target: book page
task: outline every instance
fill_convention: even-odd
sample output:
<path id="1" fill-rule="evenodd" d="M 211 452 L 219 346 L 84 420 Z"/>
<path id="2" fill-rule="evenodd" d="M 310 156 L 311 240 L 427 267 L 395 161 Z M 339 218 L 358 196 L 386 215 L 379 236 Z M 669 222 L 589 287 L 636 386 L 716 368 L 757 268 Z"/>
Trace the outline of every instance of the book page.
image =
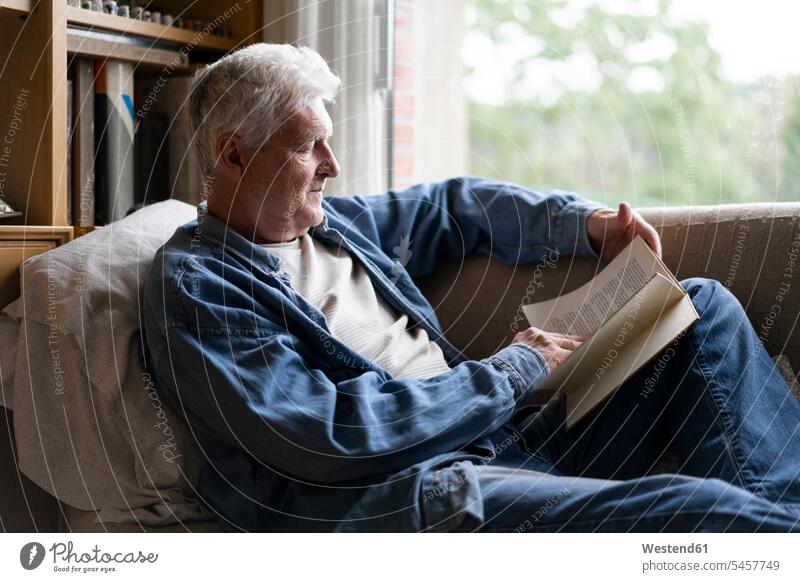
<path id="1" fill-rule="evenodd" d="M 588 380 L 578 383 L 566 382 L 565 387 L 567 394 L 567 411 L 566 426 L 568 430 L 615 391 L 624 381 L 637 372 L 661 352 L 699 317 L 689 296 L 684 293 L 676 304 L 666 308 L 657 318 L 655 325 L 641 333 L 630 338 L 624 347 L 612 352 L 610 348 Z"/>
<path id="2" fill-rule="evenodd" d="M 641 237 L 637 237 L 595 277 L 581 287 L 569 293 L 551 300 L 528 305 L 522 307 L 530 325 L 548 331 L 565 334 L 582 335 L 590 335 L 598 329 L 600 325 L 632 298 L 654 275 L 659 274 L 677 284 L 676 280 Z"/>
<path id="3" fill-rule="evenodd" d="M 586 341 L 582 344 L 536 387 L 540 390 L 562 390 L 568 394 L 577 388 L 595 382 L 594 378 L 603 366 L 607 356 L 612 355 L 614 360 L 626 345 L 635 337 L 654 326 L 661 312 L 677 303 L 684 294 L 683 289 L 662 275 L 656 274 L 646 285 L 627 302 Z M 613 360 L 608 365 L 617 363 Z"/>

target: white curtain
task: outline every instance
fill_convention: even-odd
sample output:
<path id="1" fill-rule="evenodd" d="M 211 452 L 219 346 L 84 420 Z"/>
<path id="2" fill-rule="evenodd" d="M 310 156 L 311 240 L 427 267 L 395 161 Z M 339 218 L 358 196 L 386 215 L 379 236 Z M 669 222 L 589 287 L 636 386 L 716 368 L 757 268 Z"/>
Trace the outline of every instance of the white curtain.
<path id="1" fill-rule="evenodd" d="M 390 179 L 388 126 L 387 114 L 391 92 L 391 66 L 391 0 L 264 0 L 264 41 L 269 42 L 288 42 L 311 47 L 320 52 L 342 79 L 342 90 L 330 111 L 334 122 L 334 136 L 331 142 L 342 169 L 340 177 L 331 181 L 329 195 L 379 194 L 387 189 Z"/>

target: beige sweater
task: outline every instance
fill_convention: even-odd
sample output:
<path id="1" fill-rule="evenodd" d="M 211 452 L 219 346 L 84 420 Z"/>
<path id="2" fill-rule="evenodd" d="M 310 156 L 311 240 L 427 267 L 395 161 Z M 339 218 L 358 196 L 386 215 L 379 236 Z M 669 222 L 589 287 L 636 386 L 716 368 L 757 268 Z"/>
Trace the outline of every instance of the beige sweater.
<path id="1" fill-rule="evenodd" d="M 328 246 L 306 234 L 291 241 L 261 245 L 284 260 L 283 270 L 290 275 L 292 288 L 321 311 L 334 337 L 385 369 L 395 378 L 429 378 L 450 370 L 439 346 L 429 338 L 425 330 L 418 326 L 408 327 L 408 317 L 395 311 L 375 290 L 363 265 L 352 257 L 347 249 Z"/>

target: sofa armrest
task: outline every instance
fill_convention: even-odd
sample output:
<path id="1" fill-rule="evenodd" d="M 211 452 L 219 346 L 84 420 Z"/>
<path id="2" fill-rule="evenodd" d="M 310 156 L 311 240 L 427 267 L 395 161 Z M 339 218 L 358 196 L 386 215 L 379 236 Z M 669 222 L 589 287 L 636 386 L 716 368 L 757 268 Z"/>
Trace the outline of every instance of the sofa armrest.
<path id="1" fill-rule="evenodd" d="M 735 294 L 745 308 L 752 323 L 772 355 L 786 353 L 795 371 L 800 368 L 800 335 L 797 324 L 800 303 L 800 203 L 752 204 L 642 209 L 641 214 L 661 232 L 664 249 L 664 261 L 679 280 L 691 277 L 705 277 L 719 280 Z M 571 290 L 591 278 L 602 265 L 594 261 L 563 256 L 510 268 L 484 257 L 474 256 L 462 262 L 442 264 L 434 276 L 417 282 L 434 306 L 448 338 L 471 358 L 478 359 L 488 356 L 509 343 L 517 331 L 528 326 L 519 307 L 524 302 L 535 302 L 551 298 Z"/>
<path id="2" fill-rule="evenodd" d="M 719 280 L 737 297 L 744 307 L 751 322 L 771 355 L 786 354 L 795 370 L 800 369 L 800 332 L 797 328 L 800 311 L 800 203 L 761 203 L 747 204 L 648 209 L 640 213 L 660 231 L 664 248 L 664 261 L 679 280 L 690 277 L 704 277 Z"/>

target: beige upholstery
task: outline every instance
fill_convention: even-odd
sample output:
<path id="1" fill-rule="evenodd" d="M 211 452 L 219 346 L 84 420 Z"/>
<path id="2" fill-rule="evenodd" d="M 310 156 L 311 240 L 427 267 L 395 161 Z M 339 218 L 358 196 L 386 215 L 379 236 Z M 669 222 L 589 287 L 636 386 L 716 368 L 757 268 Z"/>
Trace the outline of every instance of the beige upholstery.
<path id="1" fill-rule="evenodd" d="M 61 504 L 63 510 L 59 522 L 59 530 L 64 532 L 99 533 L 105 532 L 110 533 L 137 533 L 141 532 L 164 533 L 181 533 L 188 532 L 207 533 L 224 532 L 225 530 L 216 520 L 208 521 L 194 521 L 182 523 L 177 523 L 167 526 L 145 526 L 134 523 L 103 523 L 98 520 L 95 512 L 82 510 Z"/>
<path id="2" fill-rule="evenodd" d="M 22 297 L 2 310 L 17 326 L 20 341 L 13 354 L 14 375 L 6 384 L 12 395 L 19 466 L 32 481 L 68 505 L 88 510 L 101 508 L 104 521 L 118 523 L 131 522 L 158 526 L 172 524 L 176 518 L 187 521 L 211 518 L 199 502 L 184 494 L 200 467 L 200 453 L 187 426 L 162 404 L 140 361 L 139 306 L 143 281 L 157 251 L 179 227 L 197 215 L 195 207 L 172 199 L 154 204 L 24 263 Z"/>
<path id="3" fill-rule="evenodd" d="M 800 369 L 800 331 L 797 320 L 800 312 L 800 262 L 793 265 L 800 257 L 790 253 L 800 251 L 800 203 L 785 203 L 663 209 L 646 209 L 641 212 L 661 233 L 664 250 L 664 261 L 679 280 L 691 277 L 709 277 L 725 283 L 744 305 L 752 322 L 772 355 L 785 352 L 795 370 Z M 520 330 L 525 322 L 519 319 L 519 307 L 527 292 L 530 303 L 548 299 L 573 289 L 592 277 L 598 266 L 594 261 L 561 256 L 553 269 L 548 262 L 507 267 L 483 257 L 470 257 L 461 264 L 442 265 L 434 276 L 418 283 L 435 308 L 448 338 L 474 359 L 485 357 L 510 342 L 514 334 L 512 327 L 516 315 Z M 784 280 L 784 272 L 790 266 L 794 267 L 793 275 Z M 768 317 L 776 304 L 781 311 L 776 317 Z"/>
<path id="4" fill-rule="evenodd" d="M 679 279 L 697 276 L 715 278 L 727 284 L 745 306 L 753 324 L 762 336 L 771 354 L 786 353 L 795 370 L 800 369 L 800 332 L 796 329 L 800 302 L 800 264 L 794 265 L 800 245 L 800 203 L 663 209 L 650 209 L 642 212 L 662 234 L 665 261 Z M 435 275 L 418 283 L 434 305 L 448 337 L 473 358 L 485 357 L 510 342 L 514 334 L 512 327 L 524 297 L 533 302 L 552 297 L 575 287 L 590 277 L 598 266 L 591 261 L 559 257 L 554 268 L 545 263 L 510 267 L 498 264 L 485 257 L 471 257 L 462 263 L 442 265 Z M 17 475 L 9 455 L 0 446 L 0 484 L 0 519 L 6 531 L 52 531 L 52 527 L 75 531 L 141 531 L 138 527 L 95 524 L 93 513 L 66 508 L 61 515 L 47 498 L 36 497 L 30 513 L 18 490 L 11 487 Z M 177 525 L 173 531 L 198 530 L 217 527 L 212 522 Z M 8 450 L 8 431 L 4 426 L 0 438 Z M 524 328 L 524 320 L 517 319 L 519 329 Z"/>

